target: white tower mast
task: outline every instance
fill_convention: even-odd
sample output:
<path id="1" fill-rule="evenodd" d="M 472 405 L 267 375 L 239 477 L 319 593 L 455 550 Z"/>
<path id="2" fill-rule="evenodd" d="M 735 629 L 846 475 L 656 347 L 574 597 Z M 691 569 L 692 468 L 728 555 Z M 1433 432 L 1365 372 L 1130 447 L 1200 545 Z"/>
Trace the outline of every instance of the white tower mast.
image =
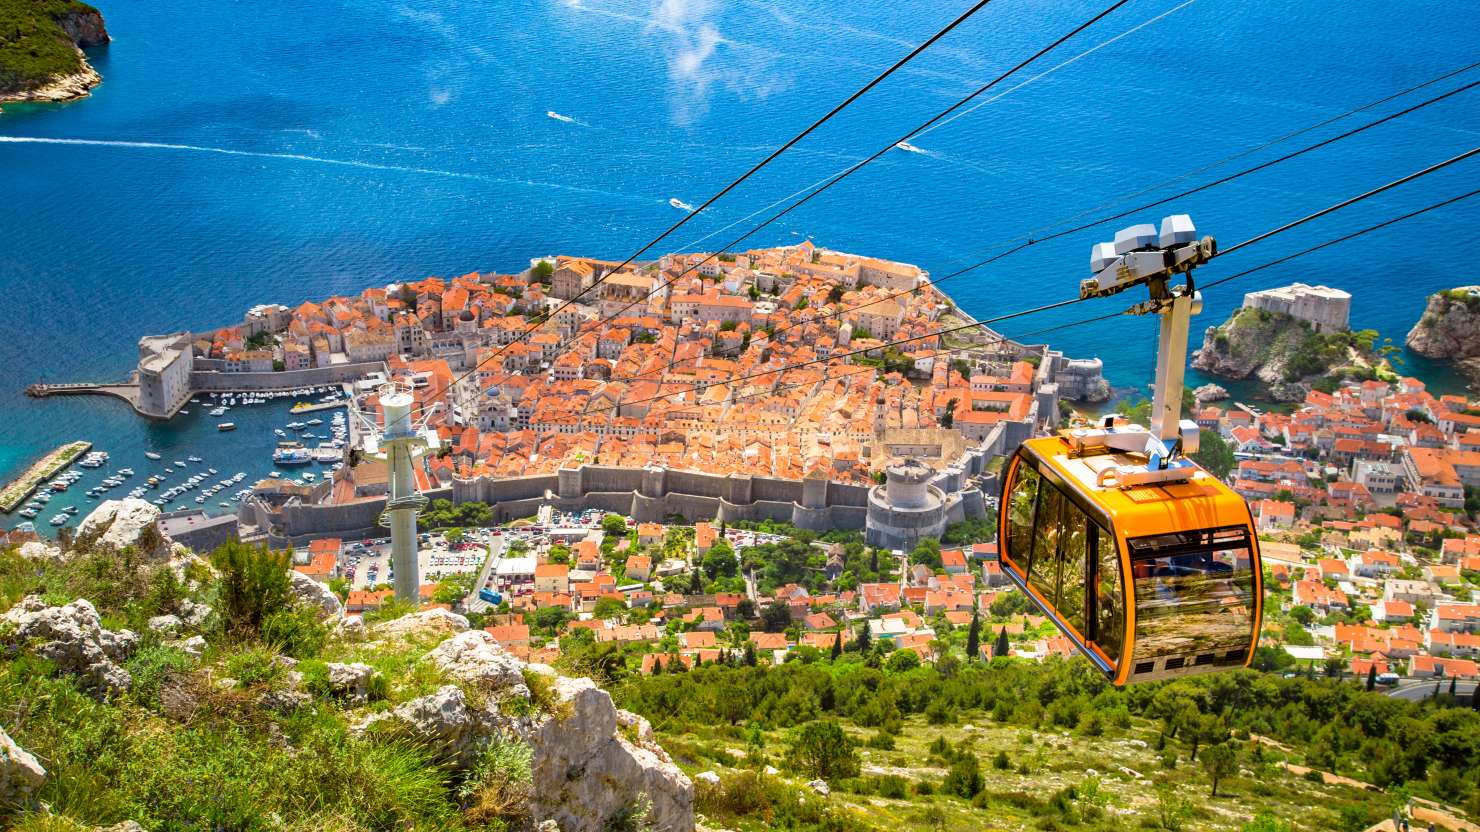
<path id="1" fill-rule="evenodd" d="M 378 522 L 390 528 L 395 596 L 397 600 L 414 604 L 419 603 L 420 582 L 416 517 L 429 501 L 416 487 L 414 463 L 429 450 L 435 451 L 440 444 L 436 432 L 426 427 L 426 414 L 419 425 L 412 421 L 412 407 L 415 400 L 406 386 L 388 382 L 377 391 L 384 416 L 384 425 L 377 429 L 373 420 L 362 416 L 367 425 L 364 452 L 367 457 L 385 461 L 388 469 L 388 490 L 386 507 Z"/>

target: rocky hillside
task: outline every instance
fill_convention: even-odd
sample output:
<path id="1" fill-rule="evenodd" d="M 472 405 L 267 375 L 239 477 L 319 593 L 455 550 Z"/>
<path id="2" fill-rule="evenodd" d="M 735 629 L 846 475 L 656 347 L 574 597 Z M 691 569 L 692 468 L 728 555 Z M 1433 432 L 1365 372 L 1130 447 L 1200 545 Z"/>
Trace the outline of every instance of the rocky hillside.
<path id="1" fill-rule="evenodd" d="M 0 0 L 0 101 L 64 101 L 84 96 L 102 80 L 83 55 L 81 49 L 107 44 L 110 40 L 100 13 L 96 8 L 75 0 Z"/>
<path id="2" fill-rule="evenodd" d="M 1431 358 L 1452 360 L 1471 377 L 1480 378 L 1480 286 L 1463 286 L 1430 295 L 1421 318 L 1408 334 L 1406 341 L 1408 348 L 1421 355 Z"/>
<path id="3" fill-rule="evenodd" d="M 549 667 L 522 663 L 461 616 L 441 609 L 395 609 L 371 616 L 346 615 L 329 589 L 286 568 L 286 558 L 245 546 L 222 547 L 208 561 L 157 536 L 154 506 L 135 500 L 104 503 L 79 529 L 77 541 L 66 549 L 34 541 L 0 556 L 0 723 L 0 822 L 15 830 L 171 829 L 298 830 L 478 829 L 577 832 L 636 829 L 688 832 L 694 828 L 693 785 L 656 742 L 647 720 L 615 707 L 610 696 L 589 679 L 565 677 Z"/>
<path id="4" fill-rule="evenodd" d="M 1269 398 L 1278 401 L 1300 401 L 1312 387 L 1328 386 L 1341 378 L 1371 378 L 1381 369 L 1372 352 L 1376 333 L 1372 331 L 1321 334 L 1312 331 L 1307 323 L 1287 315 L 1252 309 L 1240 309 L 1224 324 L 1206 329 L 1202 347 L 1193 354 L 1192 366 L 1200 371 L 1233 379 L 1256 378 L 1266 384 Z"/>

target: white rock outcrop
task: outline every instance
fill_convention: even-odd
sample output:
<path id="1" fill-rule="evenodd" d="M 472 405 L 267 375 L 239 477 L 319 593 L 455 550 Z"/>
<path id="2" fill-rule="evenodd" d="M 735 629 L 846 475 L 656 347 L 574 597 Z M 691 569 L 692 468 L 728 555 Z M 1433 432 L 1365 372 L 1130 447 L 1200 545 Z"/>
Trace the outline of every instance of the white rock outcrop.
<path id="1" fill-rule="evenodd" d="M 369 701 L 371 684 L 377 672 L 373 667 L 363 663 L 342 663 L 332 662 L 327 664 L 329 689 L 334 695 L 355 706 L 364 704 Z"/>
<path id="2" fill-rule="evenodd" d="M 42 541 L 28 541 L 19 546 L 18 553 L 25 559 L 35 561 L 59 561 L 65 558 L 60 548 Z"/>
<path id="3" fill-rule="evenodd" d="M 528 697 L 529 693 L 522 672 L 523 663 L 501 649 L 496 641 L 488 632 L 481 630 L 470 630 L 446 639 L 428 654 L 427 658 L 438 666 L 449 678 L 475 685 L 481 690 L 502 692 L 509 696 Z"/>
<path id="4" fill-rule="evenodd" d="M 694 829 L 692 783 L 651 738 L 651 730 L 644 719 L 634 732 L 639 741 L 631 742 L 619 729 L 619 713 L 608 694 L 589 679 L 555 678 L 559 718 L 548 718 L 536 727 L 529 739 L 533 752 L 532 809 L 535 817 L 556 819 L 565 832 L 600 832 L 614 816 L 631 808 L 639 797 L 648 801 L 648 824 L 659 832 L 689 832 Z"/>
<path id="5" fill-rule="evenodd" d="M 129 630 L 111 631 L 102 628 L 97 612 L 90 602 L 80 599 L 63 606 L 48 606 L 37 596 L 28 596 L 9 610 L 1 620 L 15 626 L 11 639 L 20 646 L 40 641 L 29 649 L 55 663 L 59 670 L 79 676 L 87 686 L 104 693 L 127 690 L 132 682 L 130 675 L 117 664 L 131 653 L 139 637 Z"/>
<path id="6" fill-rule="evenodd" d="M 32 793 L 44 783 L 47 775 L 45 770 L 32 754 L 17 744 L 4 729 L 0 727 L 0 805 L 18 805 L 26 802 Z"/>
<path id="7" fill-rule="evenodd" d="M 337 618 L 343 613 L 343 606 L 340 600 L 327 585 L 295 570 L 290 570 L 290 592 L 295 599 L 306 605 L 320 610 L 321 618 Z"/>
<path id="8" fill-rule="evenodd" d="M 151 617 L 147 625 L 149 630 L 167 637 L 171 637 L 179 633 L 183 628 L 184 624 L 178 616 L 171 614 L 166 614 Z"/>
<path id="9" fill-rule="evenodd" d="M 434 608 L 410 614 L 376 625 L 373 629 L 377 637 L 403 638 L 410 636 L 445 635 L 467 631 L 471 627 L 466 617 L 438 608 Z"/>
<path id="10" fill-rule="evenodd" d="M 143 499 L 126 498 L 119 500 L 107 500 L 99 504 L 78 526 L 76 538 L 83 541 L 91 540 L 96 543 L 120 549 L 131 546 L 140 547 L 140 539 L 147 529 L 154 529 L 161 512 L 160 508 Z M 155 544 L 144 555 L 154 558 L 164 558 L 169 556 L 171 548 L 168 540 L 157 533 L 154 537 Z"/>
<path id="11" fill-rule="evenodd" d="M 355 731 L 386 730 L 403 732 L 457 766 L 470 767 L 492 737 L 526 741 L 532 751 L 531 815 L 539 820 L 554 820 L 563 832 L 600 832 L 615 818 L 646 804 L 648 826 L 656 832 L 693 832 L 693 785 L 657 743 L 647 719 L 615 708 L 610 695 L 588 679 L 562 677 L 546 666 L 524 663 L 505 652 L 485 631 L 467 631 L 464 618 L 440 611 L 431 611 L 406 616 L 375 628 L 377 634 L 390 625 L 405 622 L 391 631 L 419 634 L 462 625 L 464 630 L 443 640 L 427 656 L 448 679 L 459 682 L 365 719 Z M 528 696 L 526 672 L 548 677 L 554 702 L 538 713 L 500 710 L 517 698 Z M 464 687 L 475 693 L 472 702 Z"/>

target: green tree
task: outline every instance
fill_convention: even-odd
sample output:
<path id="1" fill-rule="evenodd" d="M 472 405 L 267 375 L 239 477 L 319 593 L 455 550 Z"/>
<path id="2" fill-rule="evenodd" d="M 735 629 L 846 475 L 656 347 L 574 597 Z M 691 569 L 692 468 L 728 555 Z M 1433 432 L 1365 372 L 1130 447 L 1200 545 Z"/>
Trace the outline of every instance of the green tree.
<path id="1" fill-rule="evenodd" d="M 910 558 L 910 564 L 922 564 L 934 569 L 938 569 L 942 567 L 940 541 L 934 538 L 927 537 L 921 539 L 912 552 Z"/>
<path id="2" fill-rule="evenodd" d="M 235 540 L 222 545 L 212 553 L 211 562 L 220 575 L 218 586 L 218 606 L 224 629 L 228 635 L 239 638 L 254 637 L 260 633 L 264 622 L 269 615 L 284 608 L 288 603 L 290 580 L 288 572 L 290 552 L 272 550 L 265 546 L 251 546 Z"/>
<path id="3" fill-rule="evenodd" d="M 835 661 L 840 657 L 843 651 L 842 636 L 841 630 L 836 633 L 834 642 L 831 649 L 830 658 Z"/>
<path id="4" fill-rule="evenodd" d="M 900 673 L 920 667 L 920 659 L 913 649 L 899 649 L 891 653 L 886 664 L 888 671 Z"/>
<path id="5" fill-rule="evenodd" d="M 1215 431 L 1204 430 L 1200 431 L 1200 447 L 1198 451 L 1190 455 L 1193 460 L 1220 479 L 1226 478 L 1236 465 L 1232 447 Z"/>
<path id="6" fill-rule="evenodd" d="M 980 770 L 980 763 L 974 754 L 968 752 L 959 755 L 951 765 L 941 787 L 942 792 L 968 799 L 975 797 L 984 788 L 984 780 Z"/>
<path id="7" fill-rule="evenodd" d="M 701 566 L 706 576 L 711 580 L 722 578 L 734 578 L 738 572 L 738 562 L 729 543 L 724 540 L 717 540 L 704 555 Z"/>
<path id="8" fill-rule="evenodd" d="M 871 644 L 871 633 L 869 629 L 868 622 L 864 620 L 861 624 L 854 643 L 857 651 L 861 654 L 868 654 Z"/>
<path id="9" fill-rule="evenodd" d="M 794 731 L 791 737 L 787 758 L 790 767 L 807 777 L 816 778 L 832 783 L 846 778 L 858 776 L 860 769 L 860 758 L 854 742 L 835 720 L 828 719 L 809 722 Z"/>
<path id="10" fill-rule="evenodd" d="M 554 269 L 553 263 L 547 260 L 541 260 L 530 269 L 530 277 L 532 281 L 547 284 L 551 281 Z"/>
<path id="11" fill-rule="evenodd" d="M 1203 754 L 1202 767 L 1209 778 L 1211 786 L 1211 796 L 1216 797 L 1219 783 L 1223 780 L 1237 773 L 1238 768 L 1235 751 L 1232 745 L 1227 743 L 1221 743 L 1208 747 Z"/>
<path id="12" fill-rule="evenodd" d="M 790 611 L 786 604 L 778 600 L 766 605 L 761 614 L 762 624 L 762 629 L 767 632 L 780 632 L 785 630 L 792 622 Z"/>
<path id="13" fill-rule="evenodd" d="M 974 661 L 979 657 L 980 645 L 980 626 L 979 609 L 974 607 L 971 621 L 969 626 L 965 648 L 968 660 Z"/>
<path id="14" fill-rule="evenodd" d="M 622 516 L 615 514 L 606 514 L 601 521 L 601 527 L 606 536 L 613 537 L 621 537 L 626 535 L 628 531 L 626 521 Z"/>
<path id="15" fill-rule="evenodd" d="M 947 402 L 940 420 L 940 427 L 948 429 L 953 426 L 955 412 L 957 405 L 957 400 L 953 398 Z"/>
<path id="16" fill-rule="evenodd" d="M 1369 666 L 1369 671 L 1367 675 L 1366 686 L 1366 690 L 1370 692 L 1374 690 L 1376 685 L 1376 679 L 1377 675 L 1375 662 Z"/>
<path id="17" fill-rule="evenodd" d="M 594 618 L 607 619 L 620 617 L 626 614 L 628 608 L 624 602 L 614 597 L 603 597 L 598 600 L 593 609 Z"/>
<path id="18" fill-rule="evenodd" d="M 999 631 L 993 650 L 993 657 L 1005 657 L 1009 655 L 1010 651 L 1010 643 L 1004 626 Z"/>

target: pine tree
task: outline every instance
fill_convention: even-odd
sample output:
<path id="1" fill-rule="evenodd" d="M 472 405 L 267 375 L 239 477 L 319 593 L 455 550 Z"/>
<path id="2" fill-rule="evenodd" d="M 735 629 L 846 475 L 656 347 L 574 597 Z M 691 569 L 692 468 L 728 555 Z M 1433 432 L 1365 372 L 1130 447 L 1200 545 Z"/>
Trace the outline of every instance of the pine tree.
<path id="1" fill-rule="evenodd" d="M 664 671 L 662 659 L 662 655 L 655 655 L 652 670 L 652 675 L 661 675 Z"/>
<path id="2" fill-rule="evenodd" d="M 1004 625 L 1000 630 L 993 649 L 993 657 L 1006 657 L 1010 651 L 1010 646 Z"/>
<path id="3" fill-rule="evenodd" d="M 1369 666 L 1369 671 L 1367 675 L 1366 690 L 1370 692 L 1374 690 L 1376 685 L 1376 677 L 1377 675 L 1375 665 L 1375 663 Z"/>
<path id="4" fill-rule="evenodd" d="M 980 631 L 979 610 L 974 607 L 973 614 L 967 635 L 966 646 L 966 652 L 969 661 L 974 661 L 979 657 L 980 645 Z"/>
<path id="5" fill-rule="evenodd" d="M 855 641 L 855 646 L 859 653 L 868 653 L 871 645 L 871 635 L 867 621 L 863 621 Z"/>
<path id="6" fill-rule="evenodd" d="M 830 658 L 834 661 L 838 659 L 843 651 L 842 637 L 841 630 L 836 635 L 834 643 L 831 649 L 831 654 Z"/>
<path id="7" fill-rule="evenodd" d="M 757 665 L 757 656 L 754 643 L 748 641 L 745 646 L 744 653 L 744 665 L 753 667 Z"/>
<path id="8" fill-rule="evenodd" d="M 703 584 L 700 569 L 695 569 L 690 575 L 689 585 L 688 590 L 690 595 L 699 595 L 703 593 Z"/>

